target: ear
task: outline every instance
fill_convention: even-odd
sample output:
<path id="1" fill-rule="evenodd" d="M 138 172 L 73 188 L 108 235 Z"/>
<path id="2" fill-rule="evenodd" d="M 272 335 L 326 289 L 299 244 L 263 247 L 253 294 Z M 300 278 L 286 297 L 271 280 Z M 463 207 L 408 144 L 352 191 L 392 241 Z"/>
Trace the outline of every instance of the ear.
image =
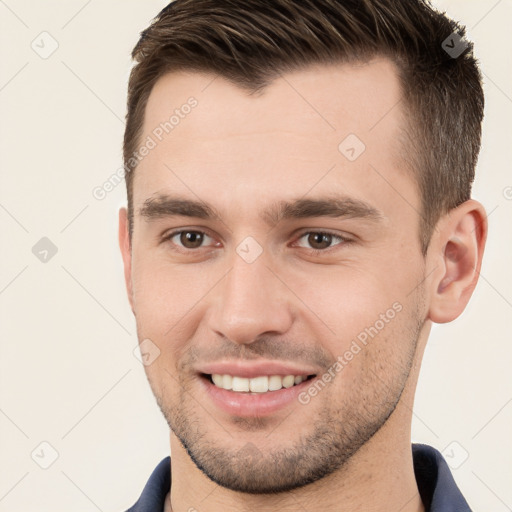
<path id="1" fill-rule="evenodd" d="M 435 270 L 430 284 L 431 296 L 429 312 L 429 319 L 437 323 L 444 323 L 452 321 L 463 312 L 475 288 L 479 276 L 487 233 L 487 216 L 482 205 L 474 200 L 469 200 L 447 213 L 438 223 L 429 251 L 432 265 Z"/>
<path id="2" fill-rule="evenodd" d="M 129 232 L 129 227 L 127 209 L 123 207 L 119 211 L 119 230 L 118 239 L 124 266 L 124 271 L 125 281 L 129 302 L 133 313 L 135 314 L 133 296 L 132 274 L 131 267 L 132 260 L 131 249 L 131 242 Z"/>

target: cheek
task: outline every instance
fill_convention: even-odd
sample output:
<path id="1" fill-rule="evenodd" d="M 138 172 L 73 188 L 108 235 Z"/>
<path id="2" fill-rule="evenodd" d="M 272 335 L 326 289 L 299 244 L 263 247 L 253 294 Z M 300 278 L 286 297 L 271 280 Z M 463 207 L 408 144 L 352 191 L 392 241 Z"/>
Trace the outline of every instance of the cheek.
<path id="1" fill-rule="evenodd" d="M 347 383 L 355 382 L 371 367 L 377 375 L 400 372 L 400 368 L 405 367 L 417 324 L 417 298 L 415 293 L 411 293 L 421 278 L 411 260 L 402 262 L 384 258 L 374 259 L 366 261 L 360 258 L 344 265 L 325 267 L 312 267 L 307 274 L 295 274 L 295 292 L 304 301 L 303 314 L 308 316 L 318 339 L 335 359 L 341 360 L 343 381 Z M 412 269 L 418 274 L 413 276 Z M 288 279 L 293 278 L 290 272 Z"/>
<path id="2" fill-rule="evenodd" d="M 205 308 L 208 303 L 208 294 L 223 275 L 222 270 L 206 265 L 172 265 L 167 261 L 148 255 L 141 254 L 134 260 L 133 271 L 134 293 L 134 304 L 139 340 L 149 338 L 156 344 L 161 352 L 161 356 L 146 371 L 154 375 L 158 372 L 176 372 L 176 364 L 186 351 L 205 315 Z"/>
<path id="3" fill-rule="evenodd" d="M 388 312 L 388 317 L 394 317 L 393 305 L 397 302 L 402 303 L 405 296 L 404 290 L 408 288 L 406 284 L 397 282 L 397 279 L 387 279 L 384 269 L 364 268 L 357 266 L 334 266 L 313 268 L 306 274 L 292 276 L 291 271 L 285 279 L 294 283 L 293 290 L 303 302 L 305 307 L 300 308 L 306 313 L 310 310 L 323 323 L 327 324 L 334 333 L 330 332 L 335 338 L 346 341 L 355 337 L 366 328 L 371 326 L 380 320 L 381 316 Z"/>
<path id="4" fill-rule="evenodd" d="M 339 344 L 339 360 L 343 368 L 340 373 L 339 390 L 349 397 L 365 398 L 368 404 L 384 403 L 388 396 L 397 398 L 409 374 L 415 351 L 419 333 L 415 306 L 412 302 L 404 305 L 395 303 L 395 307 L 385 310 L 384 316 L 376 321 L 369 322 L 354 336 L 346 338 Z"/>
<path id="5" fill-rule="evenodd" d="M 184 316 L 201 296 L 202 289 L 200 276 L 194 275 L 194 271 L 187 268 L 174 266 L 160 259 L 142 256 L 134 259 L 133 272 L 135 311 L 138 323 L 146 326 L 150 325 L 162 335 Z"/>

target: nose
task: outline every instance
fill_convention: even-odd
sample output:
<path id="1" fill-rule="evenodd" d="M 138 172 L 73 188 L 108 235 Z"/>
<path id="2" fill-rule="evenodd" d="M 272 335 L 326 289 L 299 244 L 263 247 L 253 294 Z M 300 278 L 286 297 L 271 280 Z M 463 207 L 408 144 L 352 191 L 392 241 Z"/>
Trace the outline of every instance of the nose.
<path id="1" fill-rule="evenodd" d="M 267 266 L 265 259 L 261 257 L 249 264 L 237 255 L 235 255 L 232 267 L 217 290 L 213 303 L 213 310 L 209 319 L 209 326 L 216 334 L 228 339 L 237 344 L 249 344 L 258 339 L 261 335 L 284 334 L 289 330 L 293 322 L 292 297 L 290 292 L 285 286 Z"/>

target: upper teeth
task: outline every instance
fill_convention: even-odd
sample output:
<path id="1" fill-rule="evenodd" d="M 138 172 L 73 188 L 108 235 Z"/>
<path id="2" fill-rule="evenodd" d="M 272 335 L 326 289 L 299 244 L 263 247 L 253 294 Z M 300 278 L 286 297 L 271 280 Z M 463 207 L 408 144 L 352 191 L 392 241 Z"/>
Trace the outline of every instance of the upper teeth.
<path id="1" fill-rule="evenodd" d="M 250 392 L 263 393 L 269 391 L 275 391 L 283 388 L 289 388 L 296 384 L 298 384 L 307 379 L 307 376 L 297 375 L 288 375 L 283 377 L 278 375 L 268 376 L 261 376 L 253 378 L 246 378 L 230 375 L 212 374 L 212 380 L 216 386 L 228 390 L 239 392 Z"/>

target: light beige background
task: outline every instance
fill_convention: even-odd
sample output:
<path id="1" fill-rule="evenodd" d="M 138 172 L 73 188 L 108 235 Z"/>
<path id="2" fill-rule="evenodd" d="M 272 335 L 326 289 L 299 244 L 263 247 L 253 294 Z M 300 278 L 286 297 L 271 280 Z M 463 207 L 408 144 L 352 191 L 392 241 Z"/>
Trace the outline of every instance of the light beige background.
<path id="1" fill-rule="evenodd" d="M 123 511 L 135 502 L 155 465 L 168 453 L 168 429 L 151 394 L 142 367 L 133 352 L 137 344 L 134 322 L 125 294 L 120 255 L 117 246 L 117 210 L 125 201 L 124 181 L 101 201 L 92 196 L 94 188 L 103 184 L 120 166 L 127 79 L 131 65 L 129 54 L 142 30 L 166 2 L 154 0 L 88 0 L 31 2 L 20 0 L 0 0 L 0 160 L 1 176 L 0 199 L 1 254 L 0 279 L 1 334 L 0 385 L 0 512 Z M 433 445 L 444 452 L 454 466 L 453 475 L 475 511 L 512 511 L 512 383 L 510 372 L 512 353 L 512 228 L 512 82 L 510 70 L 512 0 L 439 0 L 434 3 L 467 25 L 485 75 L 486 107 L 483 145 L 474 193 L 489 212 L 490 234 L 480 282 L 465 314 L 451 325 L 435 326 L 425 357 L 414 410 L 413 439 Z M 59 251 L 44 264 L 31 251 L 42 237 L 48 237 Z M 32 40 L 39 53 L 50 50 L 53 38 L 59 48 L 45 60 L 31 48 Z M 47 470 L 39 467 L 50 462 L 54 449 L 59 456 Z"/>

